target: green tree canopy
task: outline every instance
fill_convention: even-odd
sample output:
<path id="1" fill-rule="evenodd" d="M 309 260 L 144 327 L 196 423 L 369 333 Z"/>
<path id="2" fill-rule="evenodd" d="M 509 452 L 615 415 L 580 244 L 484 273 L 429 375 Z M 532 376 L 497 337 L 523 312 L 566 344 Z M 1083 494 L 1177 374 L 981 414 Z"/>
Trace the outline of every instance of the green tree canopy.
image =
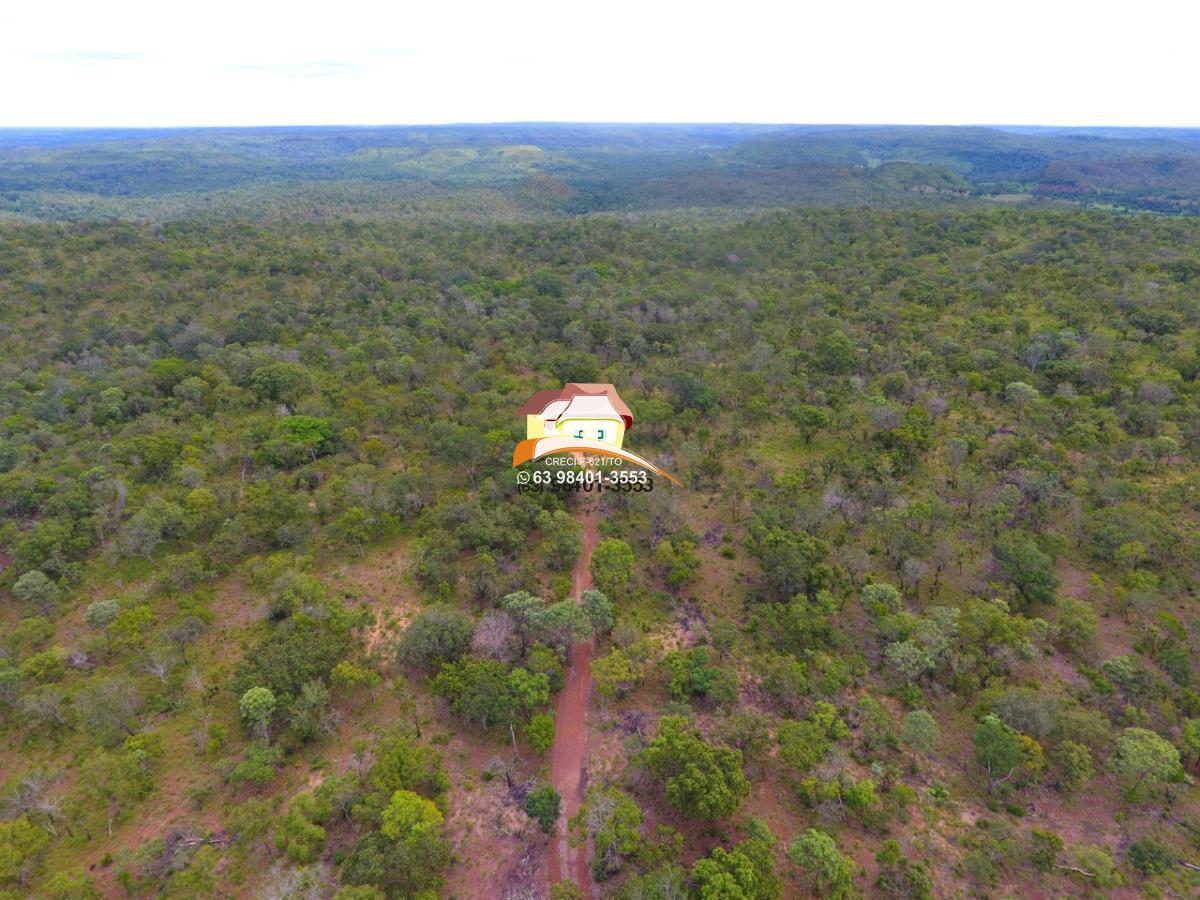
<path id="1" fill-rule="evenodd" d="M 834 840 L 826 833 L 818 829 L 810 828 L 794 840 L 786 851 L 788 859 L 804 870 L 818 895 L 836 900 L 846 900 L 859 895 L 854 885 L 852 864 L 840 852 Z"/>
<path id="2" fill-rule="evenodd" d="M 770 844 L 763 840 L 752 838 L 735 845 L 728 850 L 716 846 L 707 857 L 697 861 L 692 870 L 693 881 L 702 900 L 776 900 L 783 895 L 783 882 L 776 873 L 774 859 Z"/>
<path id="3" fill-rule="evenodd" d="M 697 818 L 711 820 L 723 818 L 736 810 L 749 794 L 750 785 L 743 772 L 741 752 L 733 748 L 708 744 L 689 724 L 686 718 L 675 716 L 667 716 L 660 720 L 657 734 L 650 742 L 643 754 L 647 768 L 664 783 L 668 800 L 684 814 Z"/>
<path id="4" fill-rule="evenodd" d="M 436 668 L 447 662 L 454 662 L 469 650 L 474 632 L 474 623 L 470 615 L 461 610 L 446 604 L 435 604 L 421 610 L 405 630 L 397 645 L 397 657 L 402 664 L 411 668 Z"/>
<path id="5" fill-rule="evenodd" d="M 248 689 L 241 697 L 239 703 L 239 710 L 244 722 L 249 726 L 253 727 L 262 739 L 266 739 L 270 724 L 275 712 L 278 700 L 269 688 L 259 686 Z"/>
<path id="6" fill-rule="evenodd" d="M 524 808 L 527 815 L 538 823 L 543 832 L 549 833 L 560 816 L 561 806 L 561 798 L 558 792 L 550 785 L 543 785 L 527 793 Z"/>
<path id="7" fill-rule="evenodd" d="M 1117 739 L 1115 750 L 1110 759 L 1110 765 L 1117 773 L 1133 781 L 1129 791 L 1134 794 L 1143 783 L 1158 784 L 1169 782 L 1178 778 L 1182 771 L 1179 750 L 1153 731 L 1138 727 L 1131 727 L 1123 730 Z"/>
<path id="8" fill-rule="evenodd" d="M 632 579 L 635 561 L 633 550 L 622 540 L 615 538 L 606 538 L 598 543 L 593 551 L 590 564 L 590 570 L 596 587 L 610 598 L 620 598 Z"/>

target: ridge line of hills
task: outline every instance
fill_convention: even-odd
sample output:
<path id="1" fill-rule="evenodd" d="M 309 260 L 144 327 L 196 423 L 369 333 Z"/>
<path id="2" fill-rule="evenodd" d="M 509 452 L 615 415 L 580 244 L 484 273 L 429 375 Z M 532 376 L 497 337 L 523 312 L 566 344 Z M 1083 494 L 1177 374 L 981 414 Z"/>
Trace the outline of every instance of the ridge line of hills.
<path id="1" fill-rule="evenodd" d="M 136 129 L 0 129 L 0 220 L 176 219 L 210 215 L 276 218 L 318 209 L 314 215 L 381 220 L 470 216 L 482 221 L 526 220 L 543 216 L 690 209 L 736 210 L 802 206 L 1065 205 L 1192 216 L 1200 207 L 1200 130 L 1034 126 L 856 126 L 712 124 L 503 123 L 489 125 Z"/>

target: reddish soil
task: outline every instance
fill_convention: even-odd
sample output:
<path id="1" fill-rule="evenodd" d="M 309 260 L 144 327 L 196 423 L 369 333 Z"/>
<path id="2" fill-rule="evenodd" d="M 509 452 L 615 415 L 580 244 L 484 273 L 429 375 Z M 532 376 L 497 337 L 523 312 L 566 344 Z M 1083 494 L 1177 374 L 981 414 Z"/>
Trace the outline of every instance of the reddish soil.
<path id="1" fill-rule="evenodd" d="M 566 821 L 578 812 L 582 804 L 587 786 L 588 710 L 592 685 L 591 670 L 593 641 L 574 642 L 570 650 L 563 688 L 556 698 L 556 734 L 550 757 L 551 782 L 563 799 L 562 817 L 557 824 L 550 848 L 548 882 L 552 885 L 565 878 L 572 878 L 590 897 L 593 893 L 588 846 L 570 847 Z M 584 547 L 573 568 L 573 595 L 578 603 L 583 592 L 591 588 L 590 559 L 598 538 L 596 508 L 590 505 L 580 512 Z"/>

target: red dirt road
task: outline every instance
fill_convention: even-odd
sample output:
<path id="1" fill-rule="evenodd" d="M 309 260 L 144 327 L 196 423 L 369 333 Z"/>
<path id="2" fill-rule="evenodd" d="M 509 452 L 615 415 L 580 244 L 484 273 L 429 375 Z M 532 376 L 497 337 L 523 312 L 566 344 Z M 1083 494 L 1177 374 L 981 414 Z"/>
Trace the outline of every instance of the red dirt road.
<path id="1" fill-rule="evenodd" d="M 577 813 L 583 801 L 586 789 L 587 748 L 588 744 L 587 719 L 592 684 L 591 669 L 593 641 L 575 642 L 571 647 L 564 677 L 564 686 L 556 700 L 556 733 L 550 756 L 551 783 L 560 794 L 563 802 L 562 814 L 552 838 L 549 857 L 549 885 L 568 878 L 575 881 L 589 898 L 593 894 L 588 845 L 570 847 L 566 820 Z M 575 562 L 573 573 L 573 598 L 579 603 L 583 591 L 591 589 L 590 559 L 598 537 L 596 508 L 589 503 L 580 513 L 584 549 Z"/>

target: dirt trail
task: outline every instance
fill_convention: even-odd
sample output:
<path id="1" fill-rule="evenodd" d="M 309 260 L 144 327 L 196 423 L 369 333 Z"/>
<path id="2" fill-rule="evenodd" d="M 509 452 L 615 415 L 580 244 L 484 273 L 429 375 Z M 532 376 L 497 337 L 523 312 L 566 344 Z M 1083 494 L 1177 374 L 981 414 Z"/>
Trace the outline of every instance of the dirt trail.
<path id="1" fill-rule="evenodd" d="M 587 716 L 592 685 L 591 668 L 593 641 L 575 642 L 571 647 L 564 677 L 564 686 L 556 700 L 556 734 L 550 757 L 551 782 L 563 799 L 562 814 L 552 839 L 549 857 L 549 885 L 567 878 L 574 879 L 589 897 L 593 895 L 588 846 L 570 847 L 566 820 L 576 814 L 582 804 L 586 789 L 587 745 Z M 579 515 L 583 540 L 583 550 L 575 563 L 573 571 L 573 594 L 576 601 L 580 602 L 582 592 L 591 589 L 590 559 L 597 540 L 597 509 L 589 497 Z"/>

